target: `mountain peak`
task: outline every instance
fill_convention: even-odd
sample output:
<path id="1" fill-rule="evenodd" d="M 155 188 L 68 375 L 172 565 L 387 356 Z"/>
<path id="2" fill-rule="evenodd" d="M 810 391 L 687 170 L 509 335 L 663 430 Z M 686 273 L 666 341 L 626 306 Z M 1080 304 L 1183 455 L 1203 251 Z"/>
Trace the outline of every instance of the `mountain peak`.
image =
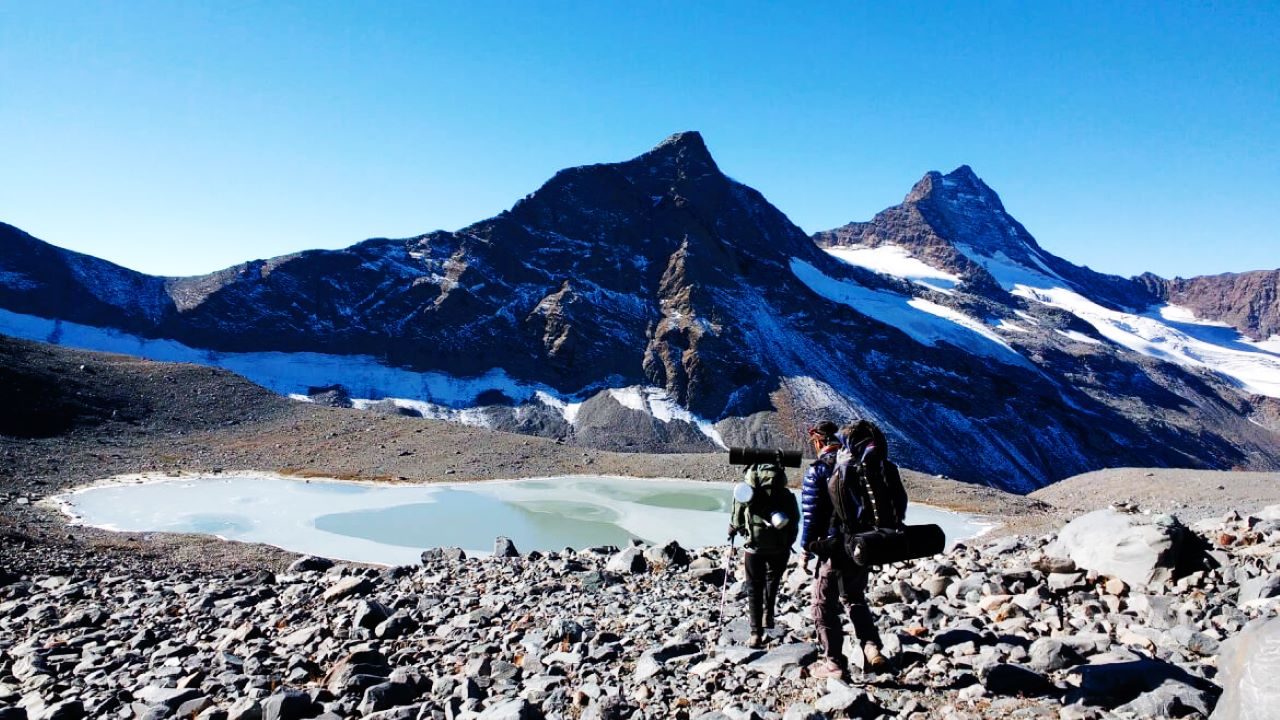
<path id="1" fill-rule="evenodd" d="M 652 161 L 656 160 L 662 162 L 674 161 L 677 165 L 687 170 L 697 168 L 707 172 L 720 172 L 699 131 L 691 131 L 675 132 L 640 157 Z"/>
<path id="2" fill-rule="evenodd" d="M 944 175 L 937 171 L 930 171 L 914 186 L 905 199 L 906 203 L 916 203 L 932 198 L 945 198 L 955 201 L 967 196 L 976 199 L 981 203 L 995 209 L 1004 210 L 999 197 L 968 165 L 962 165 Z"/>

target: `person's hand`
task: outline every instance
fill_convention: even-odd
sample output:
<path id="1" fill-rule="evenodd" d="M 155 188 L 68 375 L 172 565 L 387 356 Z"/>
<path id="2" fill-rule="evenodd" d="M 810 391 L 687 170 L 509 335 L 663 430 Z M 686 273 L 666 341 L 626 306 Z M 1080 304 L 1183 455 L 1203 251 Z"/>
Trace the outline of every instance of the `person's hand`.
<path id="1" fill-rule="evenodd" d="M 807 572 L 810 563 L 814 558 L 814 554 L 807 550 L 802 553 L 802 565 Z"/>
<path id="2" fill-rule="evenodd" d="M 738 529 L 733 526 L 728 527 L 727 539 L 732 542 L 738 533 Z"/>

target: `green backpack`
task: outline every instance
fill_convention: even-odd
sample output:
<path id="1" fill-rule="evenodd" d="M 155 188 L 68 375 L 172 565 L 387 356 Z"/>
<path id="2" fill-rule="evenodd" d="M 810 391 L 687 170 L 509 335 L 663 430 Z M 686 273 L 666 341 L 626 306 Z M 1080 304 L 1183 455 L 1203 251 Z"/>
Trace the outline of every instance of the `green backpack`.
<path id="1" fill-rule="evenodd" d="M 759 464 L 748 467 L 744 475 L 744 482 L 753 487 L 754 493 L 751 501 L 746 504 L 735 502 L 733 510 L 733 526 L 744 530 L 750 547 L 762 551 L 778 551 L 790 549 L 796 540 L 800 526 L 799 508 L 795 496 L 787 486 L 786 476 L 782 468 L 774 464 Z M 776 511 L 785 514 L 788 521 L 782 528 L 776 528 L 770 519 Z"/>

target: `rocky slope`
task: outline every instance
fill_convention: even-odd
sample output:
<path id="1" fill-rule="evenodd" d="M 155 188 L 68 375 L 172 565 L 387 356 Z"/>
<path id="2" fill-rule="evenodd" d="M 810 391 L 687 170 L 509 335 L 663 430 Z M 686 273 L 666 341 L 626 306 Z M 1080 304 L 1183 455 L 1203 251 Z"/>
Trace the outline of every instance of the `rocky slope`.
<path id="1" fill-rule="evenodd" d="M 722 575 L 719 550 L 689 553 L 676 546 L 584 549 L 524 556 L 499 537 L 494 558 L 476 560 L 447 549 L 424 552 L 421 566 L 371 570 L 308 557 L 273 572 L 152 574 L 132 564 L 74 552 L 33 552 L 14 542 L 0 549 L 0 717 L 38 720 L 119 717 L 228 719 L 267 718 L 746 718 L 1207 717 L 1227 688 L 1227 702 L 1249 682 L 1249 663 L 1266 661 L 1247 652 L 1222 656 L 1224 641 L 1260 629 L 1249 621 L 1274 615 L 1280 598 L 1280 507 L 1198 523 L 1194 533 L 1172 520 L 1106 512 L 1080 518 L 1055 537 L 1012 537 L 877 571 L 869 595 L 891 664 L 884 675 L 860 673 L 860 654 L 853 654 L 854 682 L 812 680 L 808 670 L 815 657 L 805 570 L 792 567 L 766 649 L 747 649 L 741 583 L 733 583 L 725 617 L 718 617 Z M 1112 538 L 1091 538 L 1073 527 L 1102 521 L 1115 526 L 1130 552 L 1114 554 Z"/>
<path id="2" fill-rule="evenodd" d="M 0 331 L 34 339 L 228 367 L 276 391 L 362 405 L 392 397 L 388 410 L 458 421 L 609 450 L 706 452 L 727 445 L 800 446 L 804 427 L 821 417 L 871 417 L 887 429 L 905 465 L 978 483 L 1024 492 L 1071 474 L 1113 465 L 1274 468 L 1280 461 L 1269 409 L 1256 390 L 1280 392 L 1280 357 L 1274 353 L 1209 362 L 1199 345 L 1180 355 L 1141 353 L 1103 334 L 1041 283 L 1030 297 L 1010 283 L 1010 273 L 1048 278 L 1089 302 L 1093 314 L 1131 311 L 1155 298 L 1147 287 L 1077 267 L 1044 252 L 969 169 L 926 176 L 900 207 L 817 239 L 828 249 L 902 247 L 959 285 L 935 288 L 825 252 L 754 190 L 723 175 L 697 133 L 680 133 L 630 161 L 567 169 L 501 215 L 460 230 L 400 240 L 370 240 L 340 251 L 312 251 L 243 265 L 199 278 L 152 278 L 44 244 L 12 227 L 0 226 Z"/>

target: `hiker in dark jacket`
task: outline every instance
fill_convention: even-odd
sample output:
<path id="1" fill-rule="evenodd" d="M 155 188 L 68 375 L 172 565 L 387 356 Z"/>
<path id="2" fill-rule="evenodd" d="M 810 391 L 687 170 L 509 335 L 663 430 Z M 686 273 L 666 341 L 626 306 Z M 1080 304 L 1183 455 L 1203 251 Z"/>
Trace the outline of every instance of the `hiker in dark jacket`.
<path id="1" fill-rule="evenodd" d="M 808 430 L 809 438 L 819 458 L 809 466 L 803 479 L 802 488 L 803 528 L 801 532 L 801 547 L 804 551 L 803 562 L 806 568 L 814 556 L 808 549 L 814 540 L 834 535 L 836 528 L 830 523 L 832 507 L 828 497 L 827 485 L 836 459 L 837 451 L 842 447 L 837 437 L 839 427 L 832 421 L 824 421 Z M 815 532 L 813 528 L 823 528 L 821 532 Z"/>
<path id="2" fill-rule="evenodd" d="M 841 532 L 857 533 L 872 529 L 875 525 L 870 516 L 870 502 L 857 488 L 848 488 L 845 501 L 853 526 L 842 528 L 834 507 L 831 492 L 832 476 L 852 477 L 857 465 L 880 463 L 887 457 L 887 444 L 878 429 L 864 421 L 844 428 L 833 438 L 822 432 L 811 432 L 811 439 L 819 456 L 806 475 L 805 486 L 806 506 L 812 501 L 813 509 L 806 514 L 813 524 L 804 529 L 806 555 L 814 550 L 816 542 L 827 545 L 817 567 L 812 598 L 812 610 L 823 655 L 822 662 L 810 672 L 817 678 L 844 677 L 848 662 L 843 652 L 843 611 L 849 614 L 857 640 L 862 643 L 866 669 L 880 670 L 887 664 L 881 653 L 882 642 L 868 606 L 865 593 L 869 577 L 867 569 L 850 562 L 839 549 Z M 904 492 L 900 505 L 904 510 L 906 501 Z"/>
<path id="3" fill-rule="evenodd" d="M 744 473 L 744 482 L 753 488 L 752 500 L 747 503 L 734 502 L 729 533 L 730 541 L 737 533 L 745 536 L 744 568 L 750 601 L 751 647 L 757 648 L 763 645 L 763 630 L 773 628 L 777 595 L 799 528 L 799 509 L 794 495 L 788 487 L 785 472 L 781 466 L 773 464 L 758 464 L 747 467 Z"/>

